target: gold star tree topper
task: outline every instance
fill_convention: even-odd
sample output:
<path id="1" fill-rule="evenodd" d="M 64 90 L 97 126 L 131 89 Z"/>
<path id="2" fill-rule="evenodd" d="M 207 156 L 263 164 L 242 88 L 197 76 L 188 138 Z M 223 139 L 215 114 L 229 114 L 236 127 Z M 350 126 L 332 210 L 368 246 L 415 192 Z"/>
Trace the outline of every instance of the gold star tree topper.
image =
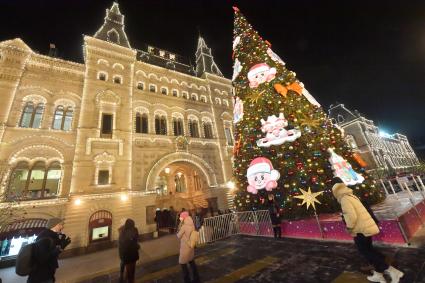
<path id="1" fill-rule="evenodd" d="M 318 196 L 322 194 L 323 192 L 324 191 L 315 192 L 317 193 L 312 193 L 310 188 L 309 186 L 308 191 L 306 191 L 300 188 L 302 195 L 294 196 L 296 198 L 302 199 L 303 201 L 301 205 L 307 204 L 307 210 L 311 204 L 312 205 L 314 209 L 315 210 L 316 210 L 315 205 L 316 202 L 320 204 L 322 204 L 315 198 Z"/>

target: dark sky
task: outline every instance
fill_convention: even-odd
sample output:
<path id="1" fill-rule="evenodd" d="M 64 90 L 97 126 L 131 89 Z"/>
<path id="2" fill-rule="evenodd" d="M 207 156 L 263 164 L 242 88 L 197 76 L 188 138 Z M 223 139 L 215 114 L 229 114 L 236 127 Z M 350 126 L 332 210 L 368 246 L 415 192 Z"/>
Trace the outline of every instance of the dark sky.
<path id="1" fill-rule="evenodd" d="M 119 0 L 121 12 L 125 15 L 126 31 L 132 47 L 136 48 L 146 43 L 190 57 L 193 61 L 199 27 L 207 43 L 212 49 L 216 62 L 227 77 L 231 77 L 232 69 L 231 51 L 233 24 L 233 14 L 232 5 L 236 4 L 261 36 L 272 43 L 274 51 L 284 59 L 289 69 L 293 70 L 311 93 L 326 107 L 337 101 L 343 103 L 349 108 L 358 110 L 388 132 L 399 132 L 407 135 L 414 147 L 425 147 L 425 13 L 425 1 L 362 1 L 282 0 L 278 1 L 254 0 L 233 1 L 225 0 L 177 0 L 173 1 L 153 0 L 147 1 Z M 61 58 L 82 62 L 82 34 L 93 35 L 103 22 L 106 9 L 112 5 L 112 0 L 34 0 L 28 1 L 0 0 L 0 40 L 20 37 L 32 48 L 41 53 L 47 53 L 50 42 L 55 42 Z"/>

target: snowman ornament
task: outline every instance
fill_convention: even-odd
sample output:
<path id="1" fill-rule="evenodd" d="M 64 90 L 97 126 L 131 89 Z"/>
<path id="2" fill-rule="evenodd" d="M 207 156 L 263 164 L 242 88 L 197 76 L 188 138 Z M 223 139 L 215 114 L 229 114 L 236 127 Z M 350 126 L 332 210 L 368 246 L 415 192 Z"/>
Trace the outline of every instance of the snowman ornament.
<path id="1" fill-rule="evenodd" d="M 262 126 L 261 129 L 263 133 L 266 133 L 266 137 L 261 139 L 257 140 L 257 146 L 262 147 L 269 147 L 272 145 L 280 145 L 286 142 L 293 142 L 301 136 L 301 130 L 296 129 L 287 130 L 284 128 L 288 126 L 288 122 L 285 118 L 283 113 L 279 113 L 279 116 L 277 117 L 274 115 L 268 116 L 267 122 L 262 118 L 261 121 Z"/>
<path id="2" fill-rule="evenodd" d="M 251 88 L 256 88 L 261 84 L 272 81 L 275 77 L 277 72 L 275 67 L 271 67 L 265 63 L 260 63 L 251 67 L 247 75 L 249 82 L 250 89 Z"/>
<path id="3" fill-rule="evenodd" d="M 253 194 L 257 194 L 259 190 L 265 189 L 266 191 L 270 191 L 277 187 L 277 181 L 280 177 L 280 173 L 274 169 L 272 164 L 270 160 L 264 157 L 258 157 L 253 159 L 250 164 L 247 170 L 247 174 L 248 184 L 247 191 Z"/>

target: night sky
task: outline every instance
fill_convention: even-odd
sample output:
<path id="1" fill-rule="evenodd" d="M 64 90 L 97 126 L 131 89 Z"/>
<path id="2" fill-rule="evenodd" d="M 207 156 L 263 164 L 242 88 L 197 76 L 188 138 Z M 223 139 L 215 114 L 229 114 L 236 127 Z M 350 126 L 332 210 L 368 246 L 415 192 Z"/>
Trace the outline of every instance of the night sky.
<path id="1" fill-rule="evenodd" d="M 231 51 L 233 27 L 233 11 L 231 7 L 236 4 L 262 37 L 272 43 L 273 50 L 283 58 L 290 70 L 295 71 L 308 90 L 326 107 L 336 102 L 344 103 L 349 109 L 357 109 L 388 133 L 398 132 L 407 135 L 420 156 L 425 156 L 425 25 L 425 1 L 337 1 L 307 0 L 255 1 L 251 0 L 237 1 L 214 0 L 204 1 L 177 0 L 173 1 L 152 0 L 148 1 L 130 1 L 119 0 L 121 12 L 125 15 L 126 32 L 133 48 L 137 48 L 146 43 L 189 57 L 193 63 L 199 29 L 212 51 L 216 62 L 226 77 L 230 78 L 232 73 Z M 20 37 L 34 50 L 47 55 L 49 42 L 56 43 L 61 58 L 82 62 L 82 34 L 93 35 L 102 24 L 106 9 L 112 5 L 112 0 L 74 0 L 62 1 L 44 0 L 21 1 L 15 0 L 0 0 L 0 40 Z"/>

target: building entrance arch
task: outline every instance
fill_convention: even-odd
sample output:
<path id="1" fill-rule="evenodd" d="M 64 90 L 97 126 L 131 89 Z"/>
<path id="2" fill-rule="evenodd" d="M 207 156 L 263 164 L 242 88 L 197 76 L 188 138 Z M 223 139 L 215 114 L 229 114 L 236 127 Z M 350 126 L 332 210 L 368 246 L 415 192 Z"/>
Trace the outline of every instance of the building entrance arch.
<path id="1" fill-rule="evenodd" d="M 203 178 L 205 178 L 208 188 L 217 187 L 217 182 L 216 175 L 214 171 L 211 166 L 198 156 L 196 155 L 184 152 L 177 152 L 165 156 L 158 160 L 149 172 L 146 183 L 146 187 L 145 187 L 147 191 L 152 191 L 157 189 L 158 177 L 167 168 L 172 164 L 186 164 L 192 166 L 197 169 L 195 171 Z M 177 185 L 183 186 L 187 181 L 183 175 L 180 175 L 181 180 L 176 180 Z M 177 174 L 178 172 L 174 172 Z"/>

